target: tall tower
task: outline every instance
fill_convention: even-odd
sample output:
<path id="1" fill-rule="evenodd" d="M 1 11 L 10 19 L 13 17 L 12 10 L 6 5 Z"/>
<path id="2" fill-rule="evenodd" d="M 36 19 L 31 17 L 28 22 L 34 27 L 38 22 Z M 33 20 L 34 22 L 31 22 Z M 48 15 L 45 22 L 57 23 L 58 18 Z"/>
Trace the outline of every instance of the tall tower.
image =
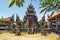
<path id="1" fill-rule="evenodd" d="M 41 24 L 42 28 L 45 28 L 45 13 L 42 18 L 42 22 L 41 20 L 42 24 L 42 26 Z"/>
<path id="2" fill-rule="evenodd" d="M 24 23 L 25 27 L 31 28 L 31 30 L 35 28 L 37 28 L 37 18 L 36 13 L 32 4 L 30 4 L 27 9 L 26 14 L 24 17 Z"/>
<path id="3" fill-rule="evenodd" d="M 17 13 L 16 16 L 16 24 L 18 24 L 19 26 L 20 19 Z"/>
<path id="4" fill-rule="evenodd" d="M 17 13 L 16 16 L 16 35 L 20 35 L 21 33 L 21 29 L 20 31 L 21 27 L 21 24 L 20 19 Z"/>

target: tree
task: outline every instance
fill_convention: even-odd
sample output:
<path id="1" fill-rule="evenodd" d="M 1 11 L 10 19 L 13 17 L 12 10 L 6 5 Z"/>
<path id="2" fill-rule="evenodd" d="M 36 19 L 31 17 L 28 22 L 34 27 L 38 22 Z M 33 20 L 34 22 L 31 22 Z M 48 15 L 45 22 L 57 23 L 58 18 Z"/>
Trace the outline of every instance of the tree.
<path id="1" fill-rule="evenodd" d="M 8 0 L 10 3 L 9 8 L 13 6 L 15 4 L 17 5 L 15 6 L 22 7 L 23 7 L 23 5 L 25 1 L 26 0 Z M 30 0 L 31 3 L 33 0 Z"/>
<path id="2" fill-rule="evenodd" d="M 51 15 L 53 15 L 53 13 L 59 11 L 60 8 L 60 0 L 55 0 L 53 1 L 53 0 L 39 0 L 40 2 L 39 8 L 42 8 L 42 10 L 40 11 L 41 14 L 43 11 L 45 14 L 46 12 L 51 12 Z M 10 1 L 9 9 L 10 7 L 12 7 L 14 4 L 19 7 L 23 7 L 23 4 L 24 4 L 25 0 L 7 0 Z M 33 0 L 30 0 L 31 3 Z M 37 0 L 38 1 L 38 0 Z"/>
<path id="3" fill-rule="evenodd" d="M 59 11 L 60 7 L 60 0 L 53 0 L 55 1 L 51 0 L 43 0 L 42 2 L 41 0 L 40 7 L 38 7 L 43 9 L 40 11 L 40 13 L 45 12 L 43 13 L 50 12 L 51 12 L 51 17 L 54 13 L 55 12 Z"/>
<path id="4" fill-rule="evenodd" d="M 9 6 L 9 8 L 13 6 L 15 4 L 17 5 L 15 6 L 21 7 L 22 6 L 23 8 L 23 3 L 26 1 L 22 0 L 11 0 L 11 2 Z"/>

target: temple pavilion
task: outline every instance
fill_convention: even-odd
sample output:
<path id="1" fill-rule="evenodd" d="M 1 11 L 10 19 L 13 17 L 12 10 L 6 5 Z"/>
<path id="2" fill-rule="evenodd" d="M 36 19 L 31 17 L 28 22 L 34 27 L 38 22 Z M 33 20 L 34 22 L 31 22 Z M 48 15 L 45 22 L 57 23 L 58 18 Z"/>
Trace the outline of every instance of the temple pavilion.
<path id="1" fill-rule="evenodd" d="M 48 18 L 48 22 L 49 26 L 50 27 L 52 31 L 59 32 L 60 30 L 60 11 L 55 14 Z"/>

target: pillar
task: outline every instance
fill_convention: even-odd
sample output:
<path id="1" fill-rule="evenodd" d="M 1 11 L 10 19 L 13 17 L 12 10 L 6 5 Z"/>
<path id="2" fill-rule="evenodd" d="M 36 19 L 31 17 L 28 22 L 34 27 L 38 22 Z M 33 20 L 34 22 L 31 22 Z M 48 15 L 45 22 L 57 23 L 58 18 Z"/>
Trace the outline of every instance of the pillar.
<path id="1" fill-rule="evenodd" d="M 57 18 L 56 19 L 56 32 L 57 30 L 58 23 Z"/>

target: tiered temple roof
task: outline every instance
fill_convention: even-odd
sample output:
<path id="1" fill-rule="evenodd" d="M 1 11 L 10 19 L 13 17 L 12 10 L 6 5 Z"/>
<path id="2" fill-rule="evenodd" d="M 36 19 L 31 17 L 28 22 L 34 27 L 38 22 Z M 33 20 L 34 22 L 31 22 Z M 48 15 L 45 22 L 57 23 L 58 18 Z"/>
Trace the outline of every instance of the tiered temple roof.
<path id="1" fill-rule="evenodd" d="M 60 11 L 48 18 L 48 20 L 52 20 L 55 19 L 57 19 L 55 18 L 60 16 Z"/>
<path id="2" fill-rule="evenodd" d="M 26 15 L 24 16 L 24 23 L 27 24 L 27 20 L 30 25 L 32 23 L 33 25 L 35 25 L 35 23 L 37 23 L 37 16 L 36 16 L 36 13 L 32 4 L 29 5 L 26 12 Z M 32 22 L 33 21 L 33 22 Z M 31 22 L 31 23 L 30 22 Z"/>
<path id="3" fill-rule="evenodd" d="M 4 19 L 1 21 L 8 22 L 9 22 L 11 18 L 9 17 Z"/>

